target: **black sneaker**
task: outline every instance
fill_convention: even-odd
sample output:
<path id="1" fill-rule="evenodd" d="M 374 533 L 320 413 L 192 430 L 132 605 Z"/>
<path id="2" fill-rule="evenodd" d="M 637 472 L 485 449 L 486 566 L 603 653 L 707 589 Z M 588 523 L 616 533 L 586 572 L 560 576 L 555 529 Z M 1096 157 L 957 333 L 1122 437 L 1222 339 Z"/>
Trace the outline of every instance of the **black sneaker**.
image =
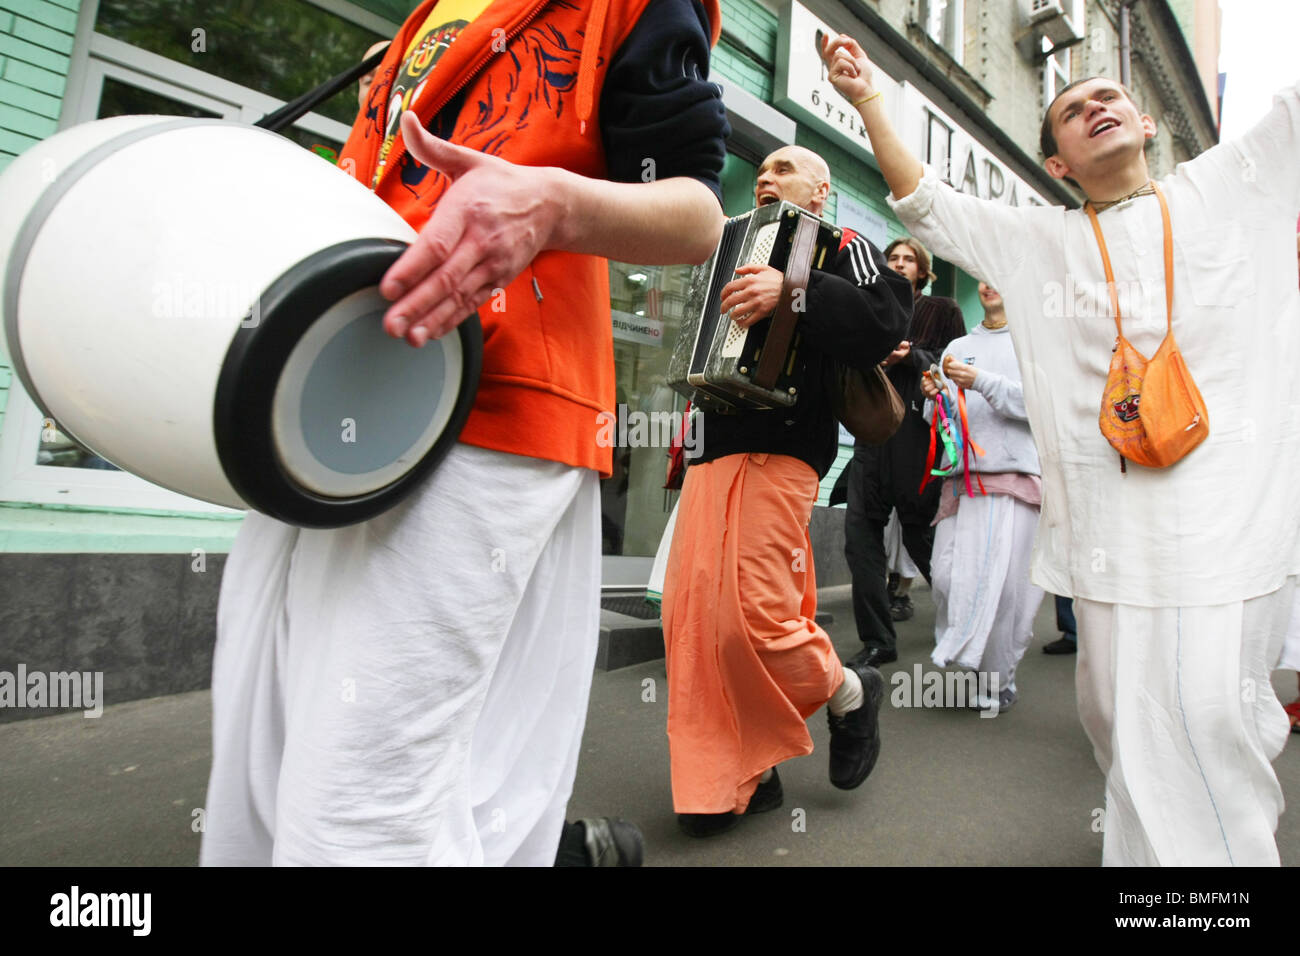
<path id="1" fill-rule="evenodd" d="M 830 748 L 829 775 L 831 783 L 839 789 L 853 789 L 861 785 L 874 767 L 880 751 L 879 711 L 885 697 L 885 680 L 878 670 L 871 666 L 849 663 L 862 682 L 864 699 L 860 707 L 841 716 L 836 716 L 827 711 L 830 730 Z"/>
<path id="2" fill-rule="evenodd" d="M 643 855 L 643 839 L 640 829 L 634 824 L 621 820 L 606 818 L 589 818 L 578 821 L 584 826 L 586 847 L 591 867 L 641 867 Z"/>
<path id="3" fill-rule="evenodd" d="M 783 788 L 776 768 L 774 766 L 771 778 L 765 783 L 760 783 L 752 796 L 745 814 L 750 815 L 769 811 L 781 807 L 783 803 Z"/>
<path id="4" fill-rule="evenodd" d="M 898 622 L 910 620 L 914 615 L 914 607 L 908 595 L 895 596 L 891 601 L 890 610 L 890 616 L 893 621 Z"/>
<path id="5" fill-rule="evenodd" d="M 1077 653 L 1077 640 L 1071 640 L 1063 636 L 1057 640 L 1046 645 L 1043 648 L 1044 653 L 1055 655 L 1064 655 Z"/>

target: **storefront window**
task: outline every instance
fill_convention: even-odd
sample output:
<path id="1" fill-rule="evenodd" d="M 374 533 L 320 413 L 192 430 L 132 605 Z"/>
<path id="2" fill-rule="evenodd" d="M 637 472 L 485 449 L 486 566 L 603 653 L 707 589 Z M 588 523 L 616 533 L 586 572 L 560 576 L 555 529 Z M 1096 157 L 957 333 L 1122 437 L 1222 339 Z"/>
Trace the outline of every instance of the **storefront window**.
<path id="1" fill-rule="evenodd" d="M 284 101 L 291 100 L 358 62 L 367 48 L 378 41 L 390 39 L 301 0 L 192 0 L 181 5 L 171 0 L 100 0 L 95 29 L 100 33 Z M 340 95 L 320 105 L 316 112 L 350 126 L 358 112 L 355 97 Z"/>
<path id="2" fill-rule="evenodd" d="M 655 553 L 677 494 L 663 490 L 668 450 L 663 439 L 665 422 L 678 423 L 686 401 L 666 385 L 667 363 L 687 306 L 686 291 L 691 268 L 687 266 L 640 266 L 610 262 L 610 286 L 619 420 L 646 425 L 642 434 L 653 439 L 651 447 L 637 441 L 614 449 L 613 477 L 602 481 L 603 554 L 646 557 Z M 722 175 L 724 209 L 729 216 L 752 210 L 756 164 L 728 153 Z"/>
<path id="3" fill-rule="evenodd" d="M 672 508 L 674 493 L 663 490 L 669 442 L 676 435 L 670 424 L 679 419 L 686 402 L 666 385 L 667 363 L 685 311 L 689 266 L 640 266 L 610 262 L 610 279 L 617 397 L 619 421 L 628 423 L 621 433 L 632 437 L 625 445 L 614 448 L 613 477 L 602 481 L 602 551 L 607 555 L 653 556 Z"/>

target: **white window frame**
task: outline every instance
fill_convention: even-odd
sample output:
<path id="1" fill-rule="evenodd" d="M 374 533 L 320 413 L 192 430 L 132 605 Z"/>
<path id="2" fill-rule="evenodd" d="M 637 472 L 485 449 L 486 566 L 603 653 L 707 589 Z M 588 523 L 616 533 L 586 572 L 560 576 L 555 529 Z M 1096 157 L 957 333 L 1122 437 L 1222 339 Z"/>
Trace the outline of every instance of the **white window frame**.
<path id="1" fill-rule="evenodd" d="M 963 63 L 964 55 L 964 14 L 965 0 L 920 0 L 918 12 L 921 28 L 934 42 L 945 50 L 959 65 Z M 943 41 L 943 20 L 950 10 L 953 21 L 952 46 Z M 944 2 L 944 13 L 937 21 L 931 6 L 936 2 Z"/>
<path id="2" fill-rule="evenodd" d="M 133 511 L 157 511 L 238 516 L 241 512 L 194 499 L 157 486 L 126 472 L 39 464 L 35 463 L 44 417 L 15 375 L 11 378 L 0 436 L 0 501 L 65 505 Z M 88 0 L 82 7 L 60 125 L 60 129 L 95 119 L 106 76 L 216 113 L 224 118 L 251 124 L 280 106 L 283 101 L 93 31 L 98 0 Z M 398 27 L 340 0 L 302 0 L 376 31 L 395 34 Z M 311 112 L 294 125 L 344 143 L 350 131 L 347 125 Z"/>
<path id="3" fill-rule="evenodd" d="M 1042 78 L 1044 102 L 1044 108 L 1053 102 L 1059 91 L 1069 84 L 1071 75 L 1071 56 L 1072 50 L 1068 48 L 1056 50 L 1045 36 L 1042 41 L 1042 50 L 1045 55 Z"/>

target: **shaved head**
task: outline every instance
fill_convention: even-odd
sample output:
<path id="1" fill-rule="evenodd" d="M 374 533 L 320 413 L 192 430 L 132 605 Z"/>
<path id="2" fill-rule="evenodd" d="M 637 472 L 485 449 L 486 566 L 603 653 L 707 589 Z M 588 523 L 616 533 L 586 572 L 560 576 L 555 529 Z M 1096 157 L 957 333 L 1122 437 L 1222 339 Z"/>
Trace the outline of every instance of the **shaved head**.
<path id="1" fill-rule="evenodd" d="M 778 158 L 787 159 L 822 181 L 829 182 L 830 178 L 830 171 L 828 165 L 821 156 L 809 149 L 796 145 L 789 145 L 775 151 L 768 156 L 764 164 Z"/>
<path id="2" fill-rule="evenodd" d="M 762 205 L 768 202 L 788 200 L 820 216 L 830 190 L 830 170 L 823 158 L 813 151 L 799 145 L 787 145 L 769 154 L 759 168 L 755 191 L 756 204 Z"/>

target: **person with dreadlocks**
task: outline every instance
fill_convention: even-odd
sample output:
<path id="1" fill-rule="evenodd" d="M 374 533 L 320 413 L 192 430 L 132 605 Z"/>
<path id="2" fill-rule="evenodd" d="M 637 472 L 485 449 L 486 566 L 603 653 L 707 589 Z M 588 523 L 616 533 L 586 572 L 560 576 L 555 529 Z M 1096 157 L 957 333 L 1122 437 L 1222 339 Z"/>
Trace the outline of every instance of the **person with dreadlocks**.
<path id="1" fill-rule="evenodd" d="M 961 310 L 953 299 L 922 294 L 933 279 L 928 251 L 916 238 L 904 237 L 890 242 L 884 253 L 889 267 L 910 280 L 914 290 L 913 314 L 906 339 L 881 363 L 905 405 L 905 417 L 895 435 L 881 446 L 855 445 L 853 458 L 841 478 L 847 498 L 845 555 L 851 572 L 854 614 L 863 649 L 850 661 L 876 667 L 897 660 L 896 635 L 886 580 L 885 528 L 892 510 L 897 510 L 905 548 L 923 577 L 930 581 L 930 556 L 934 532 L 930 526 L 938 507 L 939 486 L 933 484 L 920 491 L 929 443 L 929 426 L 922 415 L 921 374 L 935 362 L 952 339 L 966 332 Z"/>

